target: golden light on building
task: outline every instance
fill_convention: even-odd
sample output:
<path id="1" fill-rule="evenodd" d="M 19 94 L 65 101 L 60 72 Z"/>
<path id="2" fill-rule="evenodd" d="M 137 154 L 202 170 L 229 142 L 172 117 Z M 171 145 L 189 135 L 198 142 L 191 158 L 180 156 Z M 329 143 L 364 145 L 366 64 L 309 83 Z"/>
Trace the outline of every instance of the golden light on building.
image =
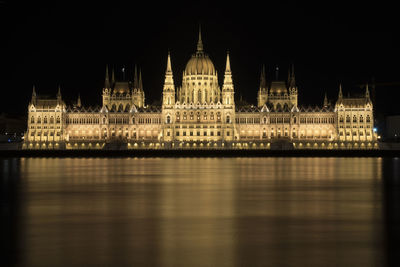
<path id="1" fill-rule="evenodd" d="M 344 97 L 341 84 L 336 103 L 330 103 L 326 96 L 321 107 L 303 107 L 298 104 L 298 88 L 296 84 L 294 66 L 289 69 L 288 81 L 272 80 L 267 79 L 264 66 L 261 72 L 260 85 L 257 95 L 257 106 L 252 105 L 242 106 L 236 105 L 234 98 L 235 91 L 229 53 L 227 53 L 223 84 L 219 85 L 217 71 L 212 61 L 204 49 L 200 33 L 196 50 L 187 63 L 182 75 L 182 84 L 175 88 L 171 57 L 168 52 L 161 106 L 146 105 L 141 71 L 135 67 L 133 81 L 117 81 L 113 70 L 110 77 L 107 66 L 105 72 L 105 81 L 102 93 L 102 106 L 97 108 L 83 106 L 80 96 L 74 105 L 66 105 L 62 98 L 60 87 L 54 99 L 43 98 L 37 95 L 34 87 L 28 109 L 28 119 L 23 148 L 30 149 L 99 149 L 108 147 L 117 142 L 120 148 L 133 149 L 153 148 L 178 149 L 213 149 L 217 148 L 236 149 L 270 149 L 277 143 L 283 142 L 296 149 L 377 149 L 377 136 L 373 124 L 373 106 L 370 99 L 368 85 L 366 85 L 364 97 Z"/>

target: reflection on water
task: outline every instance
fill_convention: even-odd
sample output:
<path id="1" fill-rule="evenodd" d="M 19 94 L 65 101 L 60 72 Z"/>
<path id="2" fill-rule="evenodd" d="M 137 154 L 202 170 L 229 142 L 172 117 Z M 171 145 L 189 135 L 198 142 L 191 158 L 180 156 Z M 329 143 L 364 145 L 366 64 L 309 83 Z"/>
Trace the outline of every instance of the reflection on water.
<path id="1" fill-rule="evenodd" d="M 71 158 L 67 159 L 49 158 L 1 159 L 2 189 L 1 208 L 4 225 L 0 232 L 5 237 L 2 242 L 2 250 L 10 264 L 22 266 L 69 266 L 73 265 L 162 266 L 383 266 L 393 262 L 393 248 L 397 243 L 390 239 L 389 229 L 400 232 L 390 224 L 397 218 L 391 214 L 399 205 L 399 200 L 387 201 L 385 197 L 392 186 L 386 186 L 398 172 L 399 161 L 395 159 L 365 158 L 160 158 Z"/>

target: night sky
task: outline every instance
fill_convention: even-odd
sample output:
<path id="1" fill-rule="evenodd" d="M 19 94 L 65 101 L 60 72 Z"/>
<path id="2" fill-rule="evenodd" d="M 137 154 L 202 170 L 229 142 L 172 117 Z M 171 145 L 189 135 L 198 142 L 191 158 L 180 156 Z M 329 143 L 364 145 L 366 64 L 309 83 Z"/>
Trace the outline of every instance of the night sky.
<path id="1" fill-rule="evenodd" d="M 268 71 L 267 76 L 269 80 L 275 76 L 273 69 L 279 65 L 281 79 L 286 79 L 288 66 L 294 62 L 300 105 L 321 105 L 326 90 L 329 99 L 337 99 L 338 83 L 342 82 L 345 96 L 349 91 L 360 94 L 365 90 L 359 86 L 375 78 L 377 85 L 377 100 L 387 113 L 399 113 L 394 104 L 395 98 L 389 96 L 400 89 L 399 77 L 400 47 L 396 7 L 383 3 L 350 5 L 344 1 L 322 1 L 318 4 L 307 4 L 288 1 L 275 1 L 260 7 L 260 2 L 244 1 L 234 2 L 192 1 L 176 4 L 170 1 L 143 1 L 139 3 L 124 4 L 111 2 L 107 4 L 97 2 L 87 5 L 68 1 L 50 5 L 13 3 L 16 1 L 0 1 L 1 58 L 0 63 L 1 112 L 24 115 L 35 83 L 37 94 L 55 95 L 60 84 L 63 97 L 69 105 L 80 92 L 83 105 L 100 105 L 106 63 L 115 68 L 117 78 L 122 79 L 121 67 L 125 66 L 131 76 L 133 64 L 137 64 L 142 70 L 146 102 L 150 104 L 160 99 L 163 83 L 167 53 L 170 49 L 176 87 L 180 85 L 183 71 L 188 60 L 196 48 L 199 24 L 201 24 L 204 47 L 218 71 L 220 85 L 222 85 L 227 49 L 230 53 L 236 96 L 255 104 L 259 85 L 260 69 L 264 63 Z"/>

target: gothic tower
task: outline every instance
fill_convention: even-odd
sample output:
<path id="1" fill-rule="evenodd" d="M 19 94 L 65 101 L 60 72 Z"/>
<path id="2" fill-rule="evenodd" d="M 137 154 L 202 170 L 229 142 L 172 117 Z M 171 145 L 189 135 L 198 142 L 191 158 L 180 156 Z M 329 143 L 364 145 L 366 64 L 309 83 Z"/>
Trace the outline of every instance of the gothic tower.
<path id="1" fill-rule="evenodd" d="M 258 93 L 258 99 L 257 97 L 258 103 L 258 107 L 262 107 L 263 105 L 267 103 L 268 97 L 268 91 L 267 87 L 265 70 L 265 66 L 262 67 L 260 78 L 260 87 Z"/>
<path id="2" fill-rule="evenodd" d="M 171 64 L 170 53 L 168 53 L 167 65 L 164 84 L 163 88 L 162 107 L 162 124 L 164 124 L 162 137 L 164 141 L 173 141 L 173 131 L 172 127 L 173 115 L 173 111 L 175 103 L 175 88 L 174 84 L 172 68 Z"/>
<path id="3" fill-rule="evenodd" d="M 295 78 L 294 68 L 294 64 L 292 64 L 291 67 L 291 71 L 289 71 L 288 89 L 289 89 L 290 102 L 291 106 L 296 106 L 297 108 L 298 102 L 298 89 L 296 85 Z"/>
<path id="4" fill-rule="evenodd" d="M 234 88 L 232 79 L 232 75 L 230 65 L 229 51 L 227 54 L 226 64 L 226 68 L 224 77 L 224 81 L 222 91 L 222 104 L 223 104 L 225 108 L 230 108 L 234 107 Z"/>
<path id="5" fill-rule="evenodd" d="M 227 54 L 225 74 L 224 77 L 224 81 L 222 89 L 222 104 L 224 108 L 224 122 L 225 120 L 224 129 L 224 140 L 233 140 L 234 136 L 236 135 L 235 130 L 234 124 L 235 120 L 235 112 L 234 93 L 234 89 L 230 64 L 229 51 Z"/>
<path id="6" fill-rule="evenodd" d="M 105 81 L 102 95 L 103 101 L 103 106 L 108 106 L 110 102 L 111 85 L 110 85 L 108 69 L 108 65 L 106 65 L 105 77 Z"/>

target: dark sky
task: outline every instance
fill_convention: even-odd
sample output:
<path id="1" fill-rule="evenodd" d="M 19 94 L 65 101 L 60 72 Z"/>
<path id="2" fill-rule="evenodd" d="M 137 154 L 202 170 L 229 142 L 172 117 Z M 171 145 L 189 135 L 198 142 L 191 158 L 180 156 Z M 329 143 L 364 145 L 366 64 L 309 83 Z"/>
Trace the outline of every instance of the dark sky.
<path id="1" fill-rule="evenodd" d="M 196 48 L 199 22 L 202 28 L 204 46 L 218 70 L 220 84 L 222 84 L 227 49 L 230 51 L 236 97 L 240 96 L 255 104 L 261 67 L 264 63 L 268 69 L 267 80 L 274 76 L 273 69 L 277 64 L 280 68 L 280 78 L 286 79 L 288 65 L 293 62 L 295 66 L 300 104 L 321 104 L 325 90 L 329 98 L 336 99 L 339 81 L 343 83 L 344 95 L 349 91 L 360 93 L 365 91 L 358 86 L 370 80 L 374 76 L 377 83 L 398 83 L 393 86 L 377 86 L 379 98 L 399 90 L 399 74 L 400 50 L 398 19 L 399 13 L 394 6 L 378 1 L 374 4 L 363 2 L 357 5 L 350 5 L 344 1 L 321 1 L 311 4 L 289 1 L 275 1 L 260 7 L 261 1 L 218 2 L 214 1 L 187 1 L 179 4 L 169 1 L 145 1 L 127 4 L 112 2 L 104 4 L 97 1 L 90 5 L 72 1 L 60 2 L 44 5 L 39 2 L 24 4 L 13 1 L 0 1 L 1 58 L 0 63 L 1 112 L 25 114 L 34 83 L 38 94 L 56 94 L 58 85 L 61 85 L 63 97 L 69 104 L 81 93 L 83 105 L 101 105 L 101 94 L 104 78 L 105 64 L 115 66 L 117 77 L 122 77 L 120 70 L 124 64 L 130 72 L 135 63 L 142 68 L 147 104 L 160 99 L 166 63 L 167 51 L 171 51 L 175 83 L 179 87 L 185 64 Z M 388 97 L 383 101 L 389 106 L 393 106 L 393 98 Z"/>

